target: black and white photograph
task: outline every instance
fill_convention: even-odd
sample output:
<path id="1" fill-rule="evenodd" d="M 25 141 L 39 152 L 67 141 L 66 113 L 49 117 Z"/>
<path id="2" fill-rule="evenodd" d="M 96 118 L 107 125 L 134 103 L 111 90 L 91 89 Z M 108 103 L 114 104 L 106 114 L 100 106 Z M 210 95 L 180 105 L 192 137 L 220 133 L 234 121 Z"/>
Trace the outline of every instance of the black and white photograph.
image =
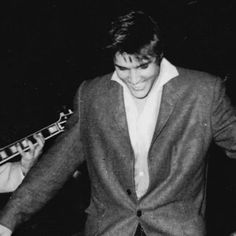
<path id="1" fill-rule="evenodd" d="M 234 0 L 128 0 L 100 1 L 96 0 L 76 1 L 43 0 L 39 1 L 20 0 L 9 0 L 0 2 L 0 79 L 0 236 L 236 236 L 236 112 L 235 19 L 236 5 Z"/>

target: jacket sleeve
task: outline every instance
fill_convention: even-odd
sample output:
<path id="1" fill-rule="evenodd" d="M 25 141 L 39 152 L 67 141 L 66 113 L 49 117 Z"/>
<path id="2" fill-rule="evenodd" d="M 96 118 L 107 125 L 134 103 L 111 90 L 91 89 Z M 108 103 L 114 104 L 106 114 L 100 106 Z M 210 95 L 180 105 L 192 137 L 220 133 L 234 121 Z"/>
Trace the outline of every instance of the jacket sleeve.
<path id="1" fill-rule="evenodd" d="M 20 162 L 9 162 L 0 166 L 0 193 L 12 192 L 13 191 L 20 185 L 24 177 L 24 175 L 23 175 Z"/>
<path id="2" fill-rule="evenodd" d="M 227 156 L 234 158 L 236 158 L 236 111 L 234 107 L 233 107 L 229 98 L 226 94 L 225 91 L 225 87 L 223 82 L 220 79 L 216 81 L 214 89 L 214 97 L 212 105 L 212 109 L 211 118 L 214 141 L 216 142 L 216 144 L 223 148 L 225 151 Z"/>
<path id="3" fill-rule="evenodd" d="M 21 223 L 25 221 L 33 214 L 39 210 L 49 201 L 72 175 L 76 169 L 84 160 L 80 131 L 80 103 L 81 105 L 80 96 L 82 88 L 82 83 L 75 98 L 77 102 L 75 103 L 74 112 L 72 116 L 67 123 L 68 123 L 66 130 L 58 137 L 55 143 L 41 158 L 29 172 L 18 189 L 13 193 L 9 201 L 1 212 L 0 219 L 0 223 L 10 229 L 13 230 Z"/>

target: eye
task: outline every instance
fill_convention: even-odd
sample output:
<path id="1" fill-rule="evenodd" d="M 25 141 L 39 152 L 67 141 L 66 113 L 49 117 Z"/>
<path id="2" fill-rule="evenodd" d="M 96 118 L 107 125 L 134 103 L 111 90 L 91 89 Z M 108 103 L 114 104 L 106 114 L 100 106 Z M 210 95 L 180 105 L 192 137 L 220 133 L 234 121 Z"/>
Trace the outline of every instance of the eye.
<path id="1" fill-rule="evenodd" d="M 124 71 L 128 69 L 124 67 L 119 67 L 119 70 Z"/>
<path id="2" fill-rule="evenodd" d="M 150 63 L 146 63 L 141 65 L 140 64 L 139 68 L 144 69 L 148 68 L 149 64 Z"/>

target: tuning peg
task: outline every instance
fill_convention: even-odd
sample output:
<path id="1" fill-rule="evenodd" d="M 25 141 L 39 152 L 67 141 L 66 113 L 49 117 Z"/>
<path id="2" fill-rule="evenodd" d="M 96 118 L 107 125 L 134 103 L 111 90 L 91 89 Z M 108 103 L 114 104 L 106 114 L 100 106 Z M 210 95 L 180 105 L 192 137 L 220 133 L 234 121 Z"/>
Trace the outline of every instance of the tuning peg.
<path id="1" fill-rule="evenodd" d="M 60 116 L 61 119 L 64 115 L 65 117 L 65 113 L 64 112 L 60 112 L 59 116 Z"/>

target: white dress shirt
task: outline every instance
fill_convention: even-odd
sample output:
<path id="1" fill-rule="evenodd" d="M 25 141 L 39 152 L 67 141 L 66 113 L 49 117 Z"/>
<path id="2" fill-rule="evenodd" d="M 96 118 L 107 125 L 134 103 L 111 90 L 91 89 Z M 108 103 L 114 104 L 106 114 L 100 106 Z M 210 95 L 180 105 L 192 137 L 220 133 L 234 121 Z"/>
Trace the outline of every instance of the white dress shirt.
<path id="1" fill-rule="evenodd" d="M 12 192 L 13 191 L 19 186 L 24 178 L 24 174 L 23 176 L 21 165 L 19 161 L 17 162 L 9 162 L 4 164 L 0 166 L 0 193 Z"/>

